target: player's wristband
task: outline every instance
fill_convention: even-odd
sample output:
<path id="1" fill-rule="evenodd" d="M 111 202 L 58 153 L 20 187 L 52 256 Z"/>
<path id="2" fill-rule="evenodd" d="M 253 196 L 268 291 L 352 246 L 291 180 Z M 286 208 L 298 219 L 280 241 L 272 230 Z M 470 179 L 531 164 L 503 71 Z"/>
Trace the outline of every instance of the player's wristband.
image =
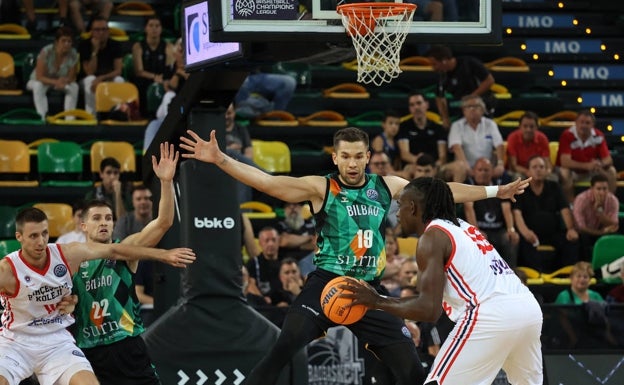
<path id="1" fill-rule="evenodd" d="M 486 196 L 486 198 L 494 198 L 498 195 L 497 194 L 499 187 L 498 185 L 494 186 L 485 186 Z"/>

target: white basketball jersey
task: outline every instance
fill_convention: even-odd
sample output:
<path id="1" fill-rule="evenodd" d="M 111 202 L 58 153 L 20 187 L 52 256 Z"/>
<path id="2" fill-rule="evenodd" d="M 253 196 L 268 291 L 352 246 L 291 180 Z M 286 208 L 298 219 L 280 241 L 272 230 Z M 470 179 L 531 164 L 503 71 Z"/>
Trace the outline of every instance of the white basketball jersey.
<path id="1" fill-rule="evenodd" d="M 426 229 L 437 228 L 445 232 L 450 238 L 452 245 L 452 251 L 445 267 L 447 278 L 444 290 L 443 301 L 443 308 L 451 320 L 456 321 L 467 310 L 475 307 L 489 298 L 502 294 L 513 294 L 530 293 L 529 289 L 519 280 L 515 273 L 482 234 L 475 227 L 460 219 L 460 228 L 447 220 L 436 219 L 430 222 Z"/>
<path id="2" fill-rule="evenodd" d="M 6 256 L 17 282 L 16 292 L 11 296 L 4 294 L 0 295 L 0 300 L 4 310 L 1 319 L 1 332 L 3 336 L 14 339 L 21 334 L 32 335 L 43 335 L 64 329 L 74 323 L 74 318 L 69 314 L 61 315 L 56 307 L 63 297 L 72 293 L 72 280 L 71 273 L 59 246 L 55 244 L 47 244 L 48 263 L 42 270 L 27 264 L 21 255 L 21 249 Z"/>

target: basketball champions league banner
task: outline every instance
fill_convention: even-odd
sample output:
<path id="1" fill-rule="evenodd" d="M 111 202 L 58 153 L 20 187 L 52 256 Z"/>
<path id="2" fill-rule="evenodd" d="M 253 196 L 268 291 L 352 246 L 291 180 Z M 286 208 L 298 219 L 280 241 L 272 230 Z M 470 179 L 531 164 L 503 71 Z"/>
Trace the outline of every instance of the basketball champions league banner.
<path id="1" fill-rule="evenodd" d="M 233 19 L 238 20 L 297 20 L 299 4 L 298 0 L 233 0 Z"/>

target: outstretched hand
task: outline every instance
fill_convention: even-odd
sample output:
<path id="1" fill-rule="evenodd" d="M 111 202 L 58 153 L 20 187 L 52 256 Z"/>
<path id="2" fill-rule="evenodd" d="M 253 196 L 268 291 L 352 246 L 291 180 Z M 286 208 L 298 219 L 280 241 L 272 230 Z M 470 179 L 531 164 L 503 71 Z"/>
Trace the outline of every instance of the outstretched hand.
<path id="1" fill-rule="evenodd" d="M 500 199 L 508 199 L 512 201 L 512 202 L 516 202 L 515 195 L 523 194 L 525 189 L 529 186 L 529 182 L 533 179 L 530 177 L 526 179 L 517 178 L 518 179 L 505 185 L 500 185 L 496 196 Z"/>
<path id="2" fill-rule="evenodd" d="M 216 133 L 215 129 L 210 132 L 210 140 L 206 141 L 200 138 L 198 134 L 191 130 L 187 130 L 188 135 L 192 138 L 184 137 L 180 137 L 181 142 L 180 147 L 190 153 L 183 153 L 182 158 L 191 158 L 210 163 L 216 163 L 221 161 L 221 152 L 219 149 L 218 143 L 216 139 Z"/>
<path id="3" fill-rule="evenodd" d="M 183 268 L 190 264 L 194 262 L 196 258 L 195 254 L 192 249 L 188 248 L 173 248 L 175 249 L 166 250 L 164 255 L 161 261 L 170 265 L 174 267 L 178 267 Z"/>
<path id="4" fill-rule="evenodd" d="M 381 297 L 380 296 L 375 289 L 366 282 L 362 280 L 357 280 L 353 279 L 344 284 L 337 286 L 341 289 L 352 293 L 344 292 L 339 295 L 340 298 L 353 299 L 353 302 L 345 306 L 349 307 L 357 305 L 363 305 L 369 308 L 376 308 L 376 305 Z"/>
<path id="5" fill-rule="evenodd" d="M 152 164 L 154 172 L 158 178 L 162 181 L 172 181 L 175 174 L 176 167 L 179 157 L 179 152 L 175 150 L 174 145 L 166 142 L 160 144 L 160 158 L 159 162 L 153 154 L 152 157 Z"/>

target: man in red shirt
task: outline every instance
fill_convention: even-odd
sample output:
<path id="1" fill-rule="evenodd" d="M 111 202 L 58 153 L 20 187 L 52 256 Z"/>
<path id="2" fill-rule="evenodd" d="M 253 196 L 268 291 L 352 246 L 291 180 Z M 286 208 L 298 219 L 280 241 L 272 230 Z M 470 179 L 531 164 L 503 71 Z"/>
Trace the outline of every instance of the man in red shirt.
<path id="1" fill-rule="evenodd" d="M 558 164 L 560 167 L 560 171 L 564 193 L 571 204 L 574 199 L 574 182 L 588 180 L 595 174 L 603 174 L 608 177 L 610 191 L 614 193 L 616 185 L 616 171 L 603 133 L 594 127 L 595 123 L 595 116 L 588 110 L 582 110 L 578 114 L 574 125 L 562 133 L 559 140 Z"/>
<path id="2" fill-rule="evenodd" d="M 528 111 L 521 116 L 518 129 L 509 134 L 507 138 L 508 170 L 525 179 L 528 175 L 528 160 L 533 156 L 538 155 L 544 158 L 547 162 L 547 169 L 552 170 L 552 166 L 550 163 L 550 155 L 549 142 L 547 136 L 542 132 L 538 130 L 539 126 L 539 116 L 532 111 Z"/>

